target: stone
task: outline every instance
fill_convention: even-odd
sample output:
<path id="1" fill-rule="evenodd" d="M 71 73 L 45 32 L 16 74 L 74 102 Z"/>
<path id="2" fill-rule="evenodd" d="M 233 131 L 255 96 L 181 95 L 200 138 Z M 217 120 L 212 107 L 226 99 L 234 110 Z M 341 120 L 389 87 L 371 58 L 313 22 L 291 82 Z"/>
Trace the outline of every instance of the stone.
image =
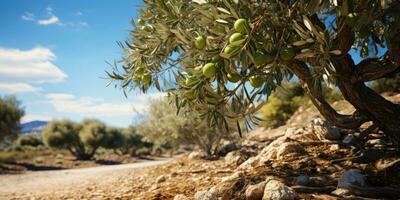
<path id="1" fill-rule="evenodd" d="M 246 161 L 250 156 L 250 153 L 244 150 L 236 150 L 238 151 L 233 151 L 228 153 L 225 157 L 224 159 L 227 163 L 235 165 L 239 165 Z"/>
<path id="2" fill-rule="evenodd" d="M 188 197 L 182 194 L 179 194 L 175 196 L 173 200 L 190 200 Z"/>
<path id="3" fill-rule="evenodd" d="M 337 188 L 337 189 L 331 192 L 331 194 L 338 196 L 342 196 L 341 197 L 350 195 L 350 191 L 346 189 L 341 188 Z"/>
<path id="4" fill-rule="evenodd" d="M 279 146 L 279 147 L 277 151 L 277 159 L 282 159 L 287 156 L 290 155 L 296 155 L 303 154 L 305 151 L 303 147 L 300 143 L 296 142 L 286 142 Z"/>
<path id="5" fill-rule="evenodd" d="M 283 136 L 271 142 L 268 146 L 267 146 L 263 149 L 261 151 L 257 156 L 253 157 L 250 158 L 243 163 L 239 166 L 239 169 L 251 169 L 255 167 L 263 165 L 270 160 L 281 159 L 286 157 L 299 155 L 305 153 L 303 146 L 299 143 L 294 141 L 292 141 L 284 136 Z"/>
<path id="6" fill-rule="evenodd" d="M 337 187 L 339 188 L 348 189 L 353 185 L 362 187 L 366 187 L 367 186 L 366 181 L 366 177 L 362 174 L 360 170 L 356 169 L 351 169 L 345 171 L 339 180 L 338 183 Z"/>
<path id="7" fill-rule="evenodd" d="M 271 200 L 275 199 L 284 200 L 292 200 L 297 199 L 297 193 L 291 188 L 287 186 L 281 182 L 277 180 L 271 178 L 266 180 L 267 183 L 266 183 L 262 200 Z"/>
<path id="8" fill-rule="evenodd" d="M 329 122 L 321 119 L 322 118 L 316 118 L 311 121 L 311 128 L 314 132 L 315 135 L 321 140 L 340 140 L 341 136 L 341 129 L 334 126 Z"/>
<path id="9" fill-rule="evenodd" d="M 349 134 L 345 136 L 342 142 L 343 144 L 348 145 L 348 146 L 353 144 L 355 141 L 355 136 L 353 134 Z"/>
<path id="10" fill-rule="evenodd" d="M 382 139 L 370 139 L 372 140 L 368 140 L 366 143 L 367 145 L 376 146 L 385 146 L 386 144 L 386 142 Z"/>
<path id="11" fill-rule="evenodd" d="M 338 144 L 334 144 L 330 146 L 330 151 L 336 151 L 340 149 L 340 146 Z"/>
<path id="12" fill-rule="evenodd" d="M 296 177 L 294 181 L 295 184 L 298 185 L 306 186 L 309 185 L 310 181 L 310 177 L 306 175 L 301 175 L 297 177 Z"/>
<path id="13" fill-rule="evenodd" d="M 246 200 L 258 200 L 262 199 L 264 192 L 264 190 L 266 183 L 265 181 L 262 182 L 254 185 L 250 185 L 247 187 L 245 192 Z"/>
<path id="14" fill-rule="evenodd" d="M 215 188 L 213 187 L 207 190 L 202 190 L 195 193 L 194 198 L 196 200 L 218 200 L 217 192 Z"/>
<path id="15" fill-rule="evenodd" d="M 162 175 L 158 177 L 157 176 L 156 183 L 166 182 L 164 181 L 166 181 L 166 177 Z"/>
<path id="16" fill-rule="evenodd" d="M 216 194 L 224 199 L 232 199 L 235 195 L 236 192 L 241 190 L 244 186 L 245 182 L 245 178 L 243 172 L 239 171 L 236 172 L 229 176 L 223 177 L 219 183 L 215 186 L 214 186 L 216 190 Z"/>
<path id="17" fill-rule="evenodd" d="M 194 151 L 189 154 L 188 158 L 192 160 L 196 160 L 201 159 L 206 157 L 205 153 L 198 151 Z"/>

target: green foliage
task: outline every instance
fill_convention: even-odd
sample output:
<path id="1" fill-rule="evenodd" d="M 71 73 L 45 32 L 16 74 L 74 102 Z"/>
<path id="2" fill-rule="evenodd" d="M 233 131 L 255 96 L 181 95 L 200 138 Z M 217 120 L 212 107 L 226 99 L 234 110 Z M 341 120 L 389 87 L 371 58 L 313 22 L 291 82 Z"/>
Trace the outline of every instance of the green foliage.
<path id="1" fill-rule="evenodd" d="M 106 128 L 105 124 L 97 120 L 85 120 L 80 124 L 67 120 L 58 120 L 50 123 L 46 126 L 43 132 L 43 139 L 45 143 L 49 146 L 54 148 L 65 149 L 69 150 L 77 159 L 81 159 L 86 160 L 92 158 L 98 148 L 104 143 L 106 136 Z"/>
<path id="2" fill-rule="evenodd" d="M 144 0 L 144 6 L 140 11 L 142 23 L 136 24 L 132 21 L 133 28 L 130 39 L 121 44 L 126 55 L 122 59 L 122 66 L 117 66 L 108 75 L 119 82 L 120 86 L 128 91 L 136 87 L 145 93 L 152 85 L 159 90 L 166 91 L 175 96 L 177 107 L 189 107 L 202 113 L 212 126 L 219 125 L 226 126 L 233 124 L 228 121 L 236 121 L 245 118 L 246 128 L 259 121 L 255 113 L 262 107 L 257 103 L 267 96 L 285 80 L 291 80 L 293 75 L 287 66 L 297 61 L 305 63 L 311 73 L 310 78 L 318 90 L 323 83 L 337 85 L 336 74 L 333 64 L 338 56 L 348 53 L 335 49 L 337 33 L 345 26 L 355 33 L 354 49 L 358 49 L 361 58 L 378 55 L 378 47 L 386 49 L 386 41 L 392 41 L 400 26 L 400 6 L 398 2 L 369 0 L 323 1 L 312 0 L 286 1 L 271 0 L 265 1 L 212 0 L 208 1 L 198 0 L 191 1 L 165 0 Z M 235 84 L 229 84 L 227 74 L 240 74 L 240 81 Z M 203 36 L 207 41 L 204 47 L 196 48 L 195 40 L 199 36 Z M 214 63 L 211 72 L 203 75 L 202 70 L 207 63 Z M 273 58 L 259 60 L 259 55 L 268 55 Z M 143 80 L 143 72 L 151 76 Z"/>
<path id="3" fill-rule="evenodd" d="M 285 82 L 282 86 L 273 92 L 269 98 L 267 103 L 262 107 L 261 111 L 264 117 L 263 125 L 274 128 L 275 127 L 280 126 L 286 123 L 286 122 L 301 105 L 308 104 L 309 100 L 305 95 L 304 97 L 304 91 L 298 83 L 291 83 Z"/>
<path id="4" fill-rule="evenodd" d="M 107 149 L 115 149 L 122 148 L 125 143 L 125 137 L 120 129 L 116 128 L 108 127 L 106 130 L 107 133 L 103 142 L 102 147 L 106 148 Z"/>
<path id="5" fill-rule="evenodd" d="M 199 117 L 199 113 L 194 110 L 184 108 L 180 110 L 179 114 L 177 114 L 177 108 L 169 103 L 167 99 L 160 101 L 155 101 L 151 103 L 147 118 L 137 126 L 138 132 L 143 136 L 145 141 L 152 142 L 156 147 L 169 146 L 176 148 L 184 144 L 197 144 L 203 151 L 209 155 L 216 153 L 218 146 L 222 139 L 228 138 L 227 132 L 217 128 L 213 128 L 209 127 L 205 120 Z"/>
<path id="6" fill-rule="evenodd" d="M 394 73 L 392 76 L 385 78 L 380 79 L 373 82 L 372 85 L 372 89 L 380 93 L 387 92 L 399 92 L 400 90 L 400 73 Z"/>
<path id="7" fill-rule="evenodd" d="M 21 103 L 14 97 L 16 96 L 7 96 L 1 97 L 0 95 L 0 143 L 3 139 L 7 138 L 11 139 L 16 137 L 20 129 L 20 120 L 24 114 L 24 110 L 21 106 Z"/>
<path id="8" fill-rule="evenodd" d="M 43 144 L 42 138 L 40 136 L 34 135 L 22 135 L 24 136 L 19 136 L 17 140 L 14 143 L 14 147 L 21 147 L 19 148 L 28 147 L 35 147 L 42 146 Z"/>
<path id="9" fill-rule="evenodd" d="M 299 83 L 287 82 L 283 82 L 281 86 L 276 89 L 270 96 L 267 103 L 261 108 L 261 113 L 263 114 L 264 118 L 262 125 L 273 128 L 280 126 L 285 124 L 286 122 L 294 113 L 300 106 L 311 106 L 311 102 L 309 98 L 305 93 L 303 89 Z M 335 102 L 344 98 L 338 93 L 336 89 L 332 89 L 324 85 L 323 84 L 322 89 L 325 98 L 330 102 Z"/>
<path id="10" fill-rule="evenodd" d="M 56 120 L 58 121 L 53 121 L 46 126 L 43 131 L 43 140 L 45 144 L 51 147 L 58 148 L 68 148 L 72 146 L 73 146 L 79 142 L 79 134 L 80 126 L 77 124 L 71 121 L 67 120 Z"/>
<path id="11" fill-rule="evenodd" d="M 82 143 L 89 147 L 93 149 L 95 149 L 99 147 L 103 144 L 106 139 L 106 134 L 107 134 L 106 130 L 106 126 L 104 123 L 97 120 L 89 119 L 82 121 L 82 127 L 79 133 L 79 138 L 81 139 Z"/>
<path id="12" fill-rule="evenodd" d="M 137 151 L 140 149 L 144 148 L 151 149 L 153 145 L 152 143 L 147 142 L 143 141 L 143 136 L 137 133 L 137 129 L 135 127 L 131 126 L 131 127 L 124 129 L 122 132 L 124 138 L 124 142 L 122 146 L 121 146 L 119 150 L 124 154 L 137 155 Z"/>

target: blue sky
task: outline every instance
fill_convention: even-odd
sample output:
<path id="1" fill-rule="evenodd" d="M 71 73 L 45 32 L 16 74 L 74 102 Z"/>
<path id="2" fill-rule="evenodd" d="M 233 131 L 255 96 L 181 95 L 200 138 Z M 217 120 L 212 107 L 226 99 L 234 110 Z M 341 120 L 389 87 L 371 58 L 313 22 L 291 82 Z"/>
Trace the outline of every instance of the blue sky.
<path id="1" fill-rule="evenodd" d="M 143 3 L 138 0 L 123 0 L 113 1 L 109 0 L 83 1 L 74 0 L 68 1 L 55 1 L 43 0 L 37 1 L 15 0 L 8 0 L 0 2 L 0 95 L 15 94 L 22 102 L 26 110 L 26 114 L 23 121 L 69 118 L 77 121 L 86 118 L 98 118 L 114 126 L 129 126 L 136 114 L 145 112 L 149 98 L 163 96 L 159 93 L 144 95 L 137 92 L 132 92 L 127 100 L 124 96 L 122 91 L 111 86 L 107 87 L 109 80 L 105 79 L 105 70 L 111 69 L 105 61 L 112 61 L 121 57 L 121 50 L 115 41 L 122 41 L 128 38 L 131 27 L 129 21 L 136 18 L 138 6 Z"/>

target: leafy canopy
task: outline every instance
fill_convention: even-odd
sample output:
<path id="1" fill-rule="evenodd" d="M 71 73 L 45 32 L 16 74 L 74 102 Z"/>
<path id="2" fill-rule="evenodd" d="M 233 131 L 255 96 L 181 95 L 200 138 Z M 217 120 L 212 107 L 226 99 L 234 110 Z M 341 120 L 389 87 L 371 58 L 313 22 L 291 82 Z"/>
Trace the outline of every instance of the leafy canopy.
<path id="1" fill-rule="evenodd" d="M 262 105 L 258 103 L 286 79 L 290 80 L 293 74 L 287 67 L 290 62 L 301 61 L 307 64 L 312 74 L 311 78 L 316 88 L 322 88 L 322 83 L 336 84 L 335 69 L 332 63 L 335 57 L 348 53 L 340 51 L 335 41 L 338 32 L 345 26 L 349 26 L 356 34 L 354 47 L 361 58 L 378 55 L 379 49 L 387 49 L 387 44 L 394 36 L 395 32 L 389 31 L 399 27 L 400 9 L 398 5 L 394 6 L 387 0 L 354 0 L 334 1 L 312 0 L 279 0 L 260 1 L 248 0 L 244 1 L 234 0 L 194 0 L 190 1 L 174 0 L 144 0 L 145 6 L 140 10 L 141 18 L 138 23 L 132 22 L 131 38 L 121 45 L 124 49 L 125 55 L 120 66 L 115 66 L 114 70 L 108 73 L 111 78 L 118 80 L 124 91 L 138 88 L 144 92 L 153 86 L 159 90 L 169 92 L 175 96 L 177 107 L 188 106 L 199 111 L 210 120 L 211 125 L 228 125 L 230 120 L 235 121 L 245 117 L 246 128 L 259 121 L 254 114 Z"/>
<path id="2" fill-rule="evenodd" d="M 14 97 L 16 96 L 7 96 L 1 97 L 0 95 L 0 143 L 4 138 L 9 137 L 16 137 L 20 129 L 20 120 L 23 116 L 24 114 L 24 110 L 21 106 L 21 103 Z"/>

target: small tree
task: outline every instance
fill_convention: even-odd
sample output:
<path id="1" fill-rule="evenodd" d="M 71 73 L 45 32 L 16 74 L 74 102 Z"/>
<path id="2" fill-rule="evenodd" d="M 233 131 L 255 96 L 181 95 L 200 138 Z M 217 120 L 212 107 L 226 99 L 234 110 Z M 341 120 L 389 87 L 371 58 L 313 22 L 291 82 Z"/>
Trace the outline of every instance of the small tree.
<path id="1" fill-rule="evenodd" d="M 23 116 L 24 114 L 24 110 L 21 106 L 21 103 L 17 100 L 15 96 L 7 96 L 1 97 L 0 95 L 0 142 L 4 140 L 5 138 L 9 138 L 11 139 L 16 138 L 17 135 L 20 129 L 20 120 Z"/>
<path id="2" fill-rule="evenodd" d="M 131 126 L 122 131 L 122 133 L 125 139 L 125 141 L 123 145 L 120 149 L 120 151 L 124 154 L 129 154 L 135 156 L 137 155 L 136 152 L 138 149 L 145 148 L 152 148 L 153 145 L 151 143 L 143 141 L 143 136 L 137 133 L 137 129 L 135 127 Z"/>
<path id="3" fill-rule="evenodd" d="M 92 158 L 96 152 L 96 151 L 103 143 L 105 139 L 106 132 L 106 128 L 105 124 L 99 121 L 95 120 L 86 120 L 80 124 L 67 120 L 61 120 L 57 121 L 54 121 L 50 123 L 45 127 L 43 137 L 44 141 L 48 146 L 56 148 L 67 149 L 79 160 L 88 160 Z"/>
<path id="4" fill-rule="evenodd" d="M 121 129 L 108 127 L 106 130 L 106 135 L 104 140 L 102 146 L 103 147 L 107 149 L 111 149 L 116 153 L 118 154 L 117 150 L 123 147 L 126 141 Z"/>
<path id="5" fill-rule="evenodd" d="M 219 144 L 221 140 L 228 137 L 228 133 L 221 128 L 215 127 L 216 128 L 209 127 L 207 122 L 199 116 L 199 113 L 194 110 L 186 109 L 187 108 L 181 110 L 177 116 L 177 108 L 171 104 L 166 100 L 156 101 L 151 103 L 147 118 L 138 126 L 138 132 L 144 136 L 144 139 L 153 143 L 157 146 L 167 146 L 169 145 L 175 148 L 183 144 L 195 144 L 209 156 L 213 155 L 217 152 Z"/>

